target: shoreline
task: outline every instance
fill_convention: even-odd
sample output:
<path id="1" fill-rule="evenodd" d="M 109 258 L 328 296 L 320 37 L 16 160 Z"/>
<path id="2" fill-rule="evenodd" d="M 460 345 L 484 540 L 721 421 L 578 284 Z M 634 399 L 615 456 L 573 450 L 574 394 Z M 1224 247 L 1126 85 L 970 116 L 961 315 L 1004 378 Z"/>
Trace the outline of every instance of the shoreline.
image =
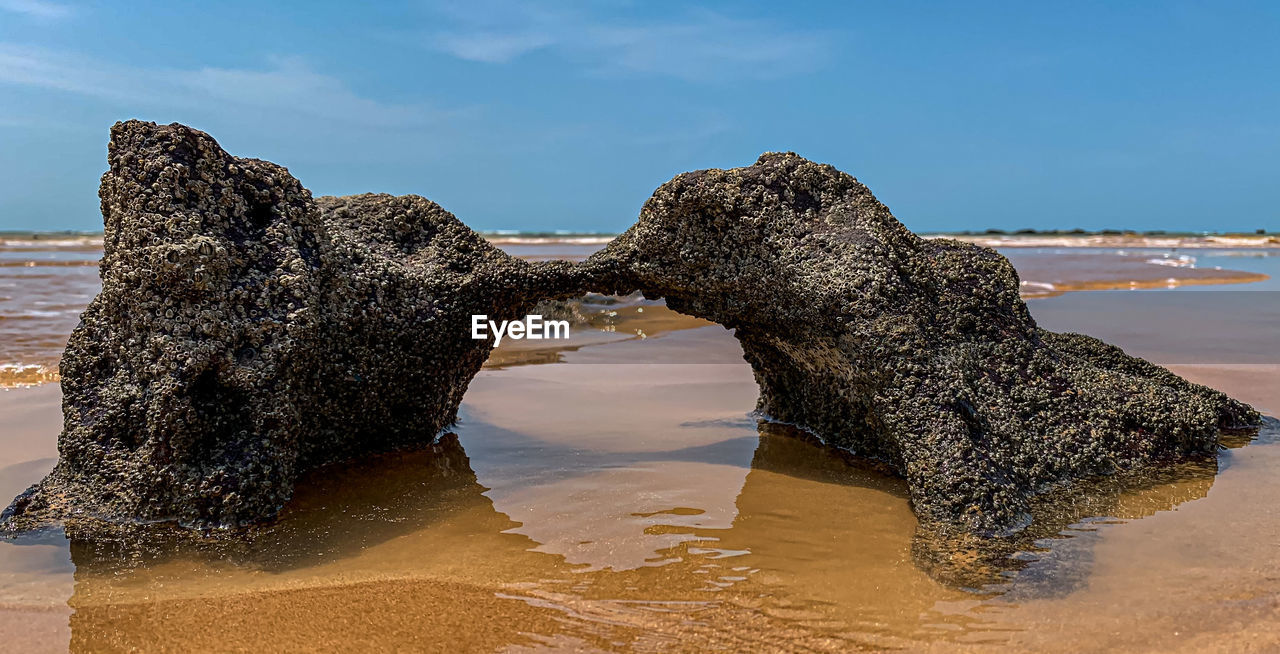
<path id="1" fill-rule="evenodd" d="M 1223 273 L 1239 273 L 1209 278 L 1167 278 L 1163 280 L 1112 280 L 1069 282 L 1052 284 L 1030 281 L 1023 281 L 1020 295 L 1024 300 L 1057 297 L 1071 292 L 1173 289 L 1188 286 L 1206 286 L 1229 285 L 1255 283 L 1270 280 L 1271 276 L 1260 273 L 1249 273 L 1241 271 L 1223 271 Z"/>
<path id="2" fill-rule="evenodd" d="M 921 238 L 932 239 L 947 238 L 994 248 L 1035 248 L 1042 247 L 1065 248 L 1176 249 L 1264 249 L 1280 247 L 1280 235 L 1271 234 L 1251 235 L 1236 234 L 1176 235 L 1106 234 L 1061 235 L 1055 234 L 1023 235 L 1013 234 L 921 234 Z"/>
<path id="3" fill-rule="evenodd" d="M 1044 247 L 1065 248 L 1246 249 L 1280 248 L 1280 234 L 1212 233 L 1148 233 L 1109 230 L 1102 232 L 1060 232 L 1048 231 L 1032 234 L 1022 233 L 924 232 L 918 234 L 924 239 L 951 239 L 996 248 L 1031 248 Z M 105 237 L 99 233 L 39 232 L 0 233 L 0 252 L 53 247 L 64 249 L 101 249 Z M 493 231 L 478 233 L 494 245 L 605 245 L 621 234 L 595 233 L 566 233 Z"/>

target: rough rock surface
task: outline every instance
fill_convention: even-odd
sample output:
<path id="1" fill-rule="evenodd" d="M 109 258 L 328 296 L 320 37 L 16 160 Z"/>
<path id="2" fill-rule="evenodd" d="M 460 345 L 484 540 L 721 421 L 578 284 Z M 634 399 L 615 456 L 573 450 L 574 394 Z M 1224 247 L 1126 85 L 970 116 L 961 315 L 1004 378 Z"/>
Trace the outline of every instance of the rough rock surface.
<path id="1" fill-rule="evenodd" d="M 114 125 L 101 195 L 106 247 L 101 264 L 103 287 L 72 334 L 61 364 L 65 416 L 58 465 L 48 477 L 18 498 L 6 512 L 11 529 L 82 514 L 109 521 L 170 521 L 201 528 L 238 526 L 274 516 L 291 495 L 296 477 L 307 468 L 357 455 L 430 444 L 455 415 L 466 386 L 487 357 L 491 344 L 468 338 L 473 312 L 511 320 L 563 287 L 575 290 L 565 279 L 568 263 L 533 264 L 507 256 L 437 205 L 420 197 L 376 195 L 315 199 L 283 168 L 269 162 L 231 157 L 208 135 L 187 127 L 131 121 Z"/>
<path id="2" fill-rule="evenodd" d="M 1085 335 L 1052 333 L 1038 328 L 1019 296 L 1019 280 L 1012 266 L 994 250 L 951 240 L 925 240 L 908 231 L 858 180 L 827 165 L 816 164 L 791 153 L 767 153 L 749 168 L 687 172 L 659 188 L 645 205 L 636 224 L 584 264 L 612 292 L 643 291 L 648 298 L 665 297 L 670 308 L 733 328 L 760 386 L 759 410 L 770 418 L 804 427 L 828 444 L 885 461 L 908 480 L 914 509 L 925 526 L 980 535 L 1006 534 L 1027 524 L 1031 496 L 1059 482 L 1214 452 L 1220 428 L 1257 424 L 1261 417 L 1249 407 Z"/>
<path id="3" fill-rule="evenodd" d="M 980 536 L 1013 532 L 1027 522 L 1031 497 L 1056 483 L 1214 452 L 1219 428 L 1258 423 L 1254 410 L 1086 336 L 1039 330 L 1019 297 L 1017 276 L 1006 260 L 991 249 L 912 235 L 854 177 L 790 154 L 765 154 L 753 167 L 685 173 L 656 190 L 634 227 L 584 264 L 528 263 L 503 254 L 438 206 L 422 198 L 378 195 L 315 199 L 280 166 L 226 155 L 209 136 L 189 128 L 132 121 L 115 125 L 101 193 L 106 232 L 102 290 L 73 334 L 62 362 L 65 422 L 57 468 L 6 510 L 4 528 L 20 530 L 79 515 L 111 522 L 170 521 L 201 528 L 239 526 L 273 517 L 289 497 L 299 473 L 322 464 L 374 452 L 428 445 L 454 417 L 465 387 L 489 353 L 490 343 L 468 339 L 471 314 L 514 319 L 539 301 L 570 297 L 588 290 L 665 297 L 672 308 L 734 328 L 761 387 L 760 411 L 809 430 L 828 444 L 882 460 L 908 480 L 915 511 L 929 528 Z"/>

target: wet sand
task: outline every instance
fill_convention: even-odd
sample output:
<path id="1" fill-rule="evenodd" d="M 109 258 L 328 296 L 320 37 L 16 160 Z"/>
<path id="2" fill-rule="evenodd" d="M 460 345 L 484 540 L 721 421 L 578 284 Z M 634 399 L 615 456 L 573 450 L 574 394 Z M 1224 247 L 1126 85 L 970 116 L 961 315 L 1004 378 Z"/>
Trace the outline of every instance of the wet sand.
<path id="1" fill-rule="evenodd" d="M 755 385 L 729 332 L 690 320 L 687 327 L 566 351 L 558 363 L 485 369 L 467 394 L 457 444 L 319 473 L 304 485 L 279 526 L 248 551 L 214 554 L 180 550 L 120 565 L 118 552 L 72 543 L 67 562 L 67 546 L 4 544 L 3 631 L 15 635 L 43 634 L 38 644 L 83 651 L 137 648 L 156 650 L 418 648 L 430 651 L 550 649 L 703 651 L 711 647 L 838 650 L 893 647 L 939 651 L 1266 651 L 1280 645 L 1280 563 L 1274 553 L 1280 530 L 1280 486 L 1274 479 L 1280 445 L 1268 441 L 1222 452 L 1218 475 L 1193 475 L 1119 499 L 1105 518 L 1076 524 L 1026 557 L 1032 561 L 1004 584 L 974 592 L 935 581 L 912 560 L 913 521 L 902 482 L 844 459 L 783 429 L 758 425 L 752 417 Z M 7 453 L 5 486 L 20 485 L 16 457 L 45 463 L 57 426 L 55 385 L 0 393 L 3 415 L 29 413 Z M 1280 405 L 1280 384 L 1272 366 L 1197 364 L 1177 371 L 1242 397 Z M 661 309 L 648 308 L 658 324 L 673 322 Z M 712 362 L 688 363 L 690 347 Z M 34 465 L 25 468 L 29 482 L 43 473 Z"/>
<path id="2" fill-rule="evenodd" d="M 497 351 L 466 393 L 459 426 L 433 450 L 385 456 L 309 474 L 278 524 L 235 546 L 119 548 L 109 543 L 68 542 L 56 533 L 35 542 L 0 542 L 0 642 L 21 651 L 421 650 L 426 651 L 670 651 L 745 650 L 842 651 L 899 648 L 909 651 L 1274 651 L 1280 648 L 1280 435 L 1270 431 L 1254 443 L 1222 450 L 1215 466 L 1186 466 L 1158 483 L 1124 487 L 1082 504 L 1084 515 L 1015 556 L 1002 577 L 981 588 L 956 588 L 917 560 L 916 525 L 901 481 L 753 416 L 757 388 L 731 332 L 639 298 L 589 306 L 569 342 L 510 341 Z M 1280 367 L 1270 291 L 1235 294 L 1189 290 L 1070 294 L 1031 301 L 1032 314 L 1047 328 L 1091 332 L 1275 414 L 1280 410 Z M 52 467 L 60 416 L 58 387 L 49 385 L 0 391 L 0 489 L 15 493 Z"/>
<path id="3" fill-rule="evenodd" d="M 0 540 L 0 584 L 4 589 L 0 605 L 0 648 L 15 652 L 46 652 L 65 651 L 70 636 L 69 619 L 72 610 L 65 603 L 73 591 L 73 584 L 69 576 L 74 570 L 64 545 L 39 545 L 22 547 Z M 5 429 L 0 430 L 0 495 L 7 501 L 46 474 L 57 461 L 56 435 L 61 430 L 61 393 L 56 383 L 36 387 L 0 391 L 0 414 Z"/>

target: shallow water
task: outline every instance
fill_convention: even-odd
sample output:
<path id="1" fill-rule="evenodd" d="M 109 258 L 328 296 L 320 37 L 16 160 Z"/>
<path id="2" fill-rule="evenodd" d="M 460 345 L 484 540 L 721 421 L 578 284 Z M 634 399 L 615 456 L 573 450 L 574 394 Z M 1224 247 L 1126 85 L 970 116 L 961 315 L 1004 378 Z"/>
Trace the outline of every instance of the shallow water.
<path id="1" fill-rule="evenodd" d="M 100 238 L 69 238 L 50 240 L 0 240 L 0 388 L 18 387 L 57 381 L 60 355 L 81 313 L 100 288 L 97 265 L 102 253 Z M 1020 272 L 1024 297 L 1031 298 L 1054 296 L 1066 291 L 1094 289 L 1203 288 L 1202 284 L 1234 283 L 1250 290 L 1280 290 L 1280 248 L 1132 248 L 1012 247 L 1002 250 Z M 500 246 L 512 255 L 535 261 L 554 259 L 581 260 L 603 247 L 602 239 L 595 238 L 582 242 L 504 242 Z"/>
<path id="2" fill-rule="evenodd" d="M 100 248 L 75 242 L 48 244 L 31 243 L 22 245 L 0 245 L 0 387 L 43 383 L 56 380 L 57 363 L 68 336 L 79 320 L 79 316 L 100 287 L 97 264 L 101 254 Z"/>
<path id="3" fill-rule="evenodd" d="M 596 331 L 577 327 L 574 341 L 543 352 L 517 341 L 497 352 L 466 393 L 459 426 L 432 451 L 387 456 L 314 473 L 303 482 L 281 521 L 249 542 L 208 548 L 159 544 L 147 549 L 68 541 L 56 534 L 22 544 L 0 543 L 0 642 L 16 651 L 420 649 L 446 651 L 598 650 L 689 651 L 761 649 L 815 651 L 900 648 L 912 651 L 1268 651 L 1280 647 L 1280 449 L 1273 431 L 1249 445 L 1222 450 L 1214 463 L 1184 465 L 1157 479 L 1107 480 L 1087 496 L 1050 510 L 1052 529 L 1011 556 L 983 585 L 961 584 L 922 549 L 902 482 L 752 416 L 757 388 L 729 331 L 637 298 L 592 308 Z M 1264 291 L 1211 331 L 1187 336 L 1184 322 L 1143 315 L 1148 295 L 1194 317 L 1224 291 L 1075 293 L 1031 302 L 1041 324 L 1193 352 L 1194 360 L 1173 369 L 1275 412 L 1280 406 L 1280 365 L 1234 360 L 1237 339 L 1274 354 L 1277 333 L 1255 322 L 1276 308 Z M 0 492 L 10 496 L 51 468 L 60 416 L 56 384 L 1 392 Z"/>

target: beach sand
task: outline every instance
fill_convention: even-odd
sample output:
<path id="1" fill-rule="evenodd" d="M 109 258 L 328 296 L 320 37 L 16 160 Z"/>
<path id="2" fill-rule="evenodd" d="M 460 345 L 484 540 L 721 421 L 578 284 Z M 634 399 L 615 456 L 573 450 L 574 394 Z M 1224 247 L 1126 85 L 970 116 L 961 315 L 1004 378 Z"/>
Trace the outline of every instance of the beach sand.
<path id="1" fill-rule="evenodd" d="M 730 331 L 638 297 L 591 309 L 569 342 L 510 341 L 496 352 L 467 392 L 458 426 L 431 451 L 394 454 L 314 472 L 305 479 L 279 522 L 246 544 L 209 551 L 192 546 L 130 553 L 102 543 L 68 543 L 56 534 L 34 543 L 0 543 L 0 642 L 19 651 L 419 650 L 424 651 L 847 650 L 901 648 L 911 651 L 1274 651 L 1280 648 L 1280 480 L 1280 436 L 1269 432 L 1252 444 L 1221 450 L 1215 471 L 1201 469 L 1111 498 L 1104 513 L 1078 522 L 1020 554 L 1003 581 L 980 589 L 953 588 L 931 577 L 912 558 L 916 524 L 901 480 L 821 446 L 788 428 L 757 421 L 753 375 Z M 1186 290 L 1139 293 L 1071 293 L 1030 302 L 1041 325 L 1095 334 L 1274 414 L 1280 409 L 1280 367 L 1269 292 L 1246 294 Z M 58 387 L 50 384 L 0 391 L 0 490 L 15 494 L 53 466 L 60 420 Z"/>

